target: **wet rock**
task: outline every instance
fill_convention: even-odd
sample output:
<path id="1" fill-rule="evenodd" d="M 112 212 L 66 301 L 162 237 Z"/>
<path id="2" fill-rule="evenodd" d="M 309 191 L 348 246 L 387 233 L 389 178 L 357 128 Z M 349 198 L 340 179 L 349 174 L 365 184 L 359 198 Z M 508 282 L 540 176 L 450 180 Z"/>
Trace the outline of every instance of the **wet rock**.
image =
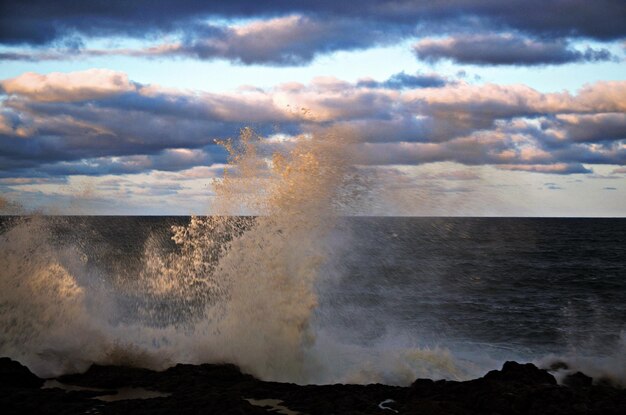
<path id="1" fill-rule="evenodd" d="M 416 379 L 411 385 L 408 392 L 408 396 L 413 397 L 427 396 L 431 396 L 435 390 L 436 386 L 434 381 L 430 379 Z M 446 382 L 444 381 L 438 381 L 441 382 Z"/>
<path id="2" fill-rule="evenodd" d="M 573 374 L 567 375 L 563 380 L 563 384 L 573 388 L 588 387 L 592 385 L 593 378 L 586 375 L 579 371 Z"/>
<path id="3" fill-rule="evenodd" d="M 9 358 L 4 357 L 0 359 L 0 388 L 38 388 L 43 385 L 44 381 L 33 374 L 29 369 L 18 362 L 14 361 Z"/>
<path id="4" fill-rule="evenodd" d="M 138 388 L 162 392 L 149 399 L 132 399 L 109 402 L 101 402 L 94 399 L 96 393 L 88 391 L 69 392 L 59 389 L 40 389 L 29 387 L 4 388 L 0 394 L 0 413 L 5 414 L 37 413 L 43 414 L 101 413 L 106 414 L 187 414 L 208 413 L 231 414 L 260 414 L 275 413 L 276 403 L 285 411 L 306 415 L 347 414 L 389 414 L 400 413 L 475 415 L 480 414 L 557 414 L 626 414 L 626 390 L 600 385 L 573 387 L 553 384 L 554 378 L 533 365 L 507 362 L 500 371 L 493 371 L 482 378 L 462 382 L 440 380 L 418 379 L 409 387 L 382 385 L 302 385 L 262 381 L 243 373 L 234 365 L 179 365 L 160 372 L 143 369 L 94 365 L 86 373 L 60 377 L 58 381 L 84 387 L 115 389 Z M 587 377 L 582 374 L 573 378 L 587 385 Z M 273 402 L 275 407 L 259 404 Z"/>
<path id="5" fill-rule="evenodd" d="M 486 379 L 504 382 L 514 382 L 529 385 L 551 384 L 556 385 L 557 383 L 555 378 L 545 370 L 537 368 L 536 366 L 530 363 L 522 364 L 512 361 L 508 361 L 504 363 L 503 368 L 499 371 L 495 370 L 488 373 L 484 378 Z"/>
<path id="6" fill-rule="evenodd" d="M 113 389 L 125 386 L 141 386 L 147 379 L 152 377 L 154 372 L 146 369 L 112 366 L 102 366 L 93 364 L 85 373 L 60 376 L 57 380 L 62 383 L 73 385 L 79 385 L 87 387 L 107 389 Z"/>

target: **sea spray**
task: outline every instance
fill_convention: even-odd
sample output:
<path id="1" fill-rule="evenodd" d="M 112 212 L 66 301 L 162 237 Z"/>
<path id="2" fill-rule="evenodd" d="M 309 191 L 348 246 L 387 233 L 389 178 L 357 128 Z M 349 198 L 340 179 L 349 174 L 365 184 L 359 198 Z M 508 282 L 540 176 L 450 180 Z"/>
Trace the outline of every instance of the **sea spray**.
<path id="1" fill-rule="evenodd" d="M 227 171 L 222 181 L 215 186 L 218 197 L 218 209 L 228 212 L 235 207 L 257 214 L 249 229 L 233 240 L 219 262 L 216 271 L 227 295 L 222 316 L 213 324 L 204 328 L 210 333 L 202 344 L 208 361 L 217 357 L 234 363 L 261 377 L 279 380 L 304 381 L 309 377 L 305 370 L 313 363 L 304 359 L 304 350 L 314 342 L 314 335 L 310 327 L 310 319 L 317 302 L 314 284 L 321 268 L 329 254 L 325 240 L 337 217 L 338 204 L 351 176 L 351 164 L 345 152 L 350 136 L 334 131 L 309 137 L 302 137 L 285 153 L 274 153 L 270 161 L 262 163 L 258 153 L 260 141 L 250 130 L 244 130 L 240 146 L 235 148 L 227 144 L 235 170 Z"/>
<path id="2" fill-rule="evenodd" d="M 362 210 L 369 199 L 369 183 L 354 165 L 351 146 L 355 138 L 347 131 L 332 130 L 304 136 L 279 144 L 257 137 L 252 130 L 244 130 L 239 140 L 224 143 L 232 157 L 224 176 L 212 184 L 214 216 L 170 219 L 160 218 L 158 223 L 174 223 L 169 234 L 144 228 L 147 218 L 88 219 L 34 215 L 2 221 L 0 241 L 0 354 L 19 360 L 42 377 L 85 370 L 91 363 L 127 365 L 163 369 L 176 363 L 233 363 L 259 378 L 303 383 L 370 382 L 407 385 L 417 377 L 468 379 L 500 366 L 504 360 L 534 360 L 546 365 L 557 359 L 568 363 L 567 373 L 580 369 L 599 378 L 605 376 L 623 385 L 623 337 L 616 353 L 603 357 L 594 352 L 562 354 L 536 360 L 549 353 L 540 348 L 530 353 L 510 339 L 479 342 L 446 331 L 446 321 L 459 321 L 475 330 L 498 323 L 497 317 L 480 311 L 507 301 L 508 291 L 493 292 L 510 284 L 508 275 L 489 277 L 489 267 L 476 278 L 464 279 L 481 230 L 460 233 L 430 220 L 415 228 L 419 220 L 346 218 L 341 215 Z M 110 235 L 95 242 L 93 232 L 106 229 L 130 236 L 113 242 Z M 548 303 L 537 302 L 532 317 Z M 490 286 L 489 298 L 477 295 Z M 479 311 L 467 312 L 467 306 L 481 307 Z M 129 237 L 140 229 L 143 237 Z M 424 243 L 427 249 L 413 249 Z M 581 317 L 574 313 L 572 323 Z"/>
<path id="3" fill-rule="evenodd" d="M 87 358 L 87 364 L 98 355 L 91 352 L 102 347 L 100 334 L 92 315 L 87 310 L 85 289 L 80 286 L 75 276 L 80 265 L 81 256 L 71 249 L 52 248 L 50 230 L 51 220 L 36 216 L 18 221 L 0 236 L 0 246 L 2 253 L 0 264 L 2 275 L 0 279 L 0 325 L 2 332 L 0 339 L 0 353 L 20 360 L 42 375 L 60 372 L 85 369 L 83 359 Z M 69 268 L 74 268 L 75 274 L 70 273 Z"/>
<path id="4" fill-rule="evenodd" d="M 211 291 L 202 317 L 189 328 L 194 334 L 181 340 L 192 342 L 176 349 L 192 352 L 186 356 L 177 356 L 196 362 L 231 362 L 264 379 L 309 383 L 325 383 L 339 381 L 410 383 L 417 375 L 453 378 L 466 378 L 469 372 L 459 367 L 448 351 L 438 348 L 421 348 L 414 341 L 404 344 L 393 341 L 364 345 L 350 342 L 343 331 L 331 333 L 317 317 L 318 295 L 324 284 L 339 279 L 341 272 L 338 243 L 350 247 L 350 240 L 340 215 L 362 209 L 361 203 L 368 200 L 369 183 L 354 165 L 351 148 L 356 138 L 349 130 L 333 129 L 299 137 L 269 157 L 264 141 L 251 130 L 245 128 L 238 142 L 223 142 L 230 155 L 230 167 L 214 186 L 217 197 L 212 207 L 221 215 L 208 218 L 192 218 L 190 226 L 174 228 L 175 238 L 182 250 L 168 261 L 175 266 L 157 270 L 142 287 L 161 282 L 178 297 L 194 283 Z M 232 214 L 254 214 L 255 218 L 233 219 Z M 338 230 L 342 237 L 336 240 Z"/>
<path id="5" fill-rule="evenodd" d="M 193 217 L 188 226 L 173 227 L 173 239 L 179 249 L 166 255 L 153 240 L 147 244 L 143 267 L 139 275 L 118 275 L 99 278 L 98 271 L 87 265 L 88 251 L 75 246 L 57 246 L 52 239 L 50 228 L 52 219 L 40 216 L 27 219 L 2 235 L 2 339 L 0 353 L 20 359 L 39 374 L 50 375 L 84 369 L 91 363 L 126 363 L 160 368 L 176 362 L 231 362 L 260 377 L 278 380 L 307 381 L 306 367 L 315 367 L 312 361 L 304 361 L 304 351 L 315 341 L 309 322 L 317 302 L 314 285 L 318 272 L 329 254 L 324 240 L 341 209 L 349 203 L 350 181 L 356 177 L 346 151 L 351 138 L 345 131 L 335 130 L 297 138 L 282 152 L 262 156 L 263 142 L 251 129 L 244 129 L 238 143 L 223 143 L 230 154 L 230 167 L 214 186 L 217 197 L 212 208 L 222 215 L 203 218 Z M 243 212 L 256 216 L 236 219 L 229 216 Z"/>

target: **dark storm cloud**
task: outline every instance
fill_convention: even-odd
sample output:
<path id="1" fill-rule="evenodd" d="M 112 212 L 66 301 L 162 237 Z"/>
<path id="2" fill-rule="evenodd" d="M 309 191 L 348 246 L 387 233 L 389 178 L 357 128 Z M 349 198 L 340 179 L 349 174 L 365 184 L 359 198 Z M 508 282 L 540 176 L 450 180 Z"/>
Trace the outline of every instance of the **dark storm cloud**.
<path id="1" fill-rule="evenodd" d="M 226 153 L 219 148 L 208 147 L 201 149 L 166 149 L 156 153 L 125 156 L 107 156 L 76 159 L 66 154 L 61 154 L 62 159 L 58 160 L 41 158 L 14 162 L 3 171 L 0 171 L 0 178 L 60 178 L 75 175 L 97 176 L 106 175 L 136 174 L 154 171 L 173 172 L 183 171 L 199 166 L 209 166 L 216 163 L 220 164 L 226 162 Z M 0 165 L 3 164 L 4 157 L 0 155 Z M 11 184 L 25 184 L 16 182 Z"/>
<path id="2" fill-rule="evenodd" d="M 358 3 L 318 0 L 283 0 L 268 2 L 245 0 L 221 2 L 166 0 L 157 1 L 141 0 L 130 2 L 118 0 L 82 2 L 70 0 L 58 0 L 54 2 L 47 0 L 33 0 L 26 2 L 2 2 L 0 41 L 7 44 L 25 42 L 35 44 L 41 44 L 76 32 L 99 36 L 120 35 L 143 36 L 150 33 L 169 31 L 182 28 L 189 24 L 212 17 L 228 18 L 272 17 L 293 14 L 302 14 L 326 19 L 335 18 L 412 25 L 431 22 L 436 24 L 451 23 L 475 19 L 482 20 L 488 25 L 507 27 L 535 33 L 581 36 L 602 39 L 615 39 L 625 36 L 626 8 L 621 0 L 597 0 L 592 3 L 585 0 L 553 1 L 547 0 L 513 0 L 505 2 L 498 0 L 456 0 L 441 2 L 402 0 L 391 2 L 381 2 L 377 0 L 365 0 Z"/>
<path id="3" fill-rule="evenodd" d="M 400 32 L 396 27 L 387 25 L 380 27 L 358 21 L 344 19 L 316 20 L 307 17 L 294 15 L 249 24 L 235 29 L 231 28 L 216 29 L 211 27 L 209 31 L 201 29 L 192 33 L 187 33 L 182 43 L 163 47 L 162 50 L 148 50 L 143 53 L 158 55 L 181 55 L 206 60 L 221 58 L 244 64 L 303 65 L 312 61 L 317 55 L 340 50 L 353 50 L 366 48 L 398 39 Z"/>
<path id="4" fill-rule="evenodd" d="M 118 54 L 146 56 L 187 56 L 202 59 L 226 59 L 245 64 L 301 65 L 311 61 L 317 55 L 335 51 L 361 49 L 404 39 L 420 33 L 429 35 L 464 32 L 514 31 L 536 38 L 590 38 L 600 40 L 614 40 L 626 37 L 626 8 L 621 0 L 600 0 L 592 2 L 577 0 L 562 1 L 516 0 L 509 1 L 493 0 L 484 1 L 458 0 L 443 2 L 407 1 L 381 2 L 377 0 L 362 1 L 358 3 L 314 0 L 261 2 L 249 1 L 208 2 L 204 1 L 134 1 L 80 2 L 65 0 L 52 2 L 48 1 L 3 2 L 0 11 L 0 44 L 9 45 L 51 46 L 62 50 L 58 52 L 2 52 L 1 58 L 7 60 L 69 59 L 79 56 Z M 530 61 L 557 63 L 585 60 L 605 60 L 610 55 L 604 50 L 576 51 L 547 39 L 542 51 L 529 52 L 518 44 L 514 47 L 527 55 Z M 132 37 L 155 41 L 164 35 L 178 35 L 182 41 L 139 50 L 83 50 L 83 37 Z M 263 19 L 237 27 L 223 25 L 224 19 Z M 487 55 L 484 60 L 508 61 L 511 57 Z M 555 52 L 550 59 L 546 55 L 550 50 Z M 431 49 L 430 56 L 435 60 L 436 54 Z"/>
<path id="5" fill-rule="evenodd" d="M 186 57 L 203 60 L 223 59 L 246 65 L 257 64 L 279 66 L 298 66 L 308 64 L 318 55 L 341 50 L 352 50 L 363 49 L 396 41 L 404 35 L 402 29 L 390 24 L 377 24 L 347 19 L 316 20 L 305 16 L 292 15 L 253 22 L 238 27 L 217 26 L 205 23 L 194 24 L 184 29 L 182 38 L 178 41 L 137 49 L 71 49 L 41 50 L 0 53 L 0 60 L 36 61 L 47 60 L 70 60 L 87 57 L 110 56 L 118 55 L 150 58 L 159 57 Z"/>
<path id="6" fill-rule="evenodd" d="M 38 158 L 47 160 L 76 159 L 87 157 L 142 154 L 157 152 L 165 148 L 197 148 L 212 144 L 214 139 L 229 136 L 244 123 L 230 123 L 200 118 L 193 120 L 169 115 L 155 116 L 148 112 L 126 110 L 124 106 L 114 109 L 85 104 L 57 104 L 45 104 L 25 105 L 22 117 L 33 126 L 27 137 L 21 137 L 14 135 L 0 135 L 0 153 L 17 160 Z"/>
<path id="7" fill-rule="evenodd" d="M 608 50 L 587 48 L 583 51 L 573 49 L 566 40 L 562 39 L 530 39 L 525 37 L 493 34 L 489 35 L 461 36 L 437 40 L 425 39 L 418 42 L 414 45 L 413 49 L 418 58 L 431 62 L 447 59 L 464 64 L 489 65 L 536 65 L 559 64 L 578 62 L 592 62 L 616 59 Z"/>

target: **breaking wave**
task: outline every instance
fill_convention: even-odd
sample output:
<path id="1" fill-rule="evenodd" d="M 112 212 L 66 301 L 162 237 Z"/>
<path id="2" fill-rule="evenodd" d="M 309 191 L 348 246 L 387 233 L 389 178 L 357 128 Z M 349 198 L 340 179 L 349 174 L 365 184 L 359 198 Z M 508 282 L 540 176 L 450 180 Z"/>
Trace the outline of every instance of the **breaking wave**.
<path id="1" fill-rule="evenodd" d="M 357 209 L 369 190 L 354 166 L 349 149 L 354 139 L 349 131 L 329 130 L 297 138 L 276 152 L 250 129 L 244 129 L 239 139 L 222 143 L 231 156 L 223 177 L 213 182 L 212 216 L 191 218 L 188 224 L 171 227 L 171 238 L 177 247 L 173 250 L 157 235 L 147 239 L 137 271 L 111 267 L 106 272 L 93 265 L 93 257 L 99 255 L 98 247 L 85 246 L 76 241 L 60 239 L 55 229 L 74 223 L 61 217 L 35 216 L 16 218 L 0 236 L 0 328 L 0 354 L 19 360 L 40 376 L 47 377 L 86 370 L 91 363 L 127 365 L 163 369 L 176 363 L 233 363 L 261 379 L 305 383 L 328 383 L 332 382 L 408 384 L 418 377 L 464 379 L 478 376 L 502 363 L 481 352 L 454 353 L 442 346 L 423 347 L 411 336 L 391 331 L 374 341 L 362 343 L 345 340 L 343 330 L 323 324 L 332 317 L 332 310 L 319 310 L 318 304 L 326 283 L 330 284 L 342 272 L 337 255 L 350 240 L 336 240 L 332 231 L 341 226 L 340 215 Z"/>

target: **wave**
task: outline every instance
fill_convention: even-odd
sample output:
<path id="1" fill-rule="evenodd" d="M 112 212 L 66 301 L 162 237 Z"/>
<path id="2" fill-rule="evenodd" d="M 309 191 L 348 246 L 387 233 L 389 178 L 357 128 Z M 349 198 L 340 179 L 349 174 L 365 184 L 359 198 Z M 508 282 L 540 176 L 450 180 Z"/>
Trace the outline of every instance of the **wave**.
<path id="1" fill-rule="evenodd" d="M 89 246 L 61 238 L 54 228 L 75 226 L 69 219 L 38 215 L 14 220 L 0 236 L 0 328 L 0 354 L 21 361 L 42 378 L 86 370 L 92 363 L 127 365 L 161 370 L 176 363 L 232 363 L 261 379 L 302 383 L 380 383 L 405 385 L 420 377 L 466 380 L 500 366 L 504 359 L 493 357 L 482 348 L 461 351 L 443 344 L 427 345 L 419 333 L 408 334 L 400 328 L 382 327 L 386 334 L 371 341 L 354 341 L 341 326 L 324 324 L 333 318 L 333 310 L 320 310 L 319 305 L 324 286 L 342 274 L 339 246 L 350 245 L 349 235 L 335 239 L 340 215 L 367 199 L 367 181 L 360 177 L 348 150 L 355 139 L 349 131 L 334 129 L 300 137 L 276 152 L 250 129 L 244 129 L 238 141 L 222 143 L 231 156 L 223 177 L 213 182 L 212 216 L 191 218 L 188 224 L 171 227 L 171 238 L 177 249 L 167 249 L 158 234 L 148 238 L 136 273 L 119 267 L 112 273 L 93 265 L 101 246 Z M 612 377 L 617 383 L 626 378 L 626 373 L 608 370 L 616 363 L 569 358 L 568 370 L 580 366 L 586 373 Z M 539 363 L 548 366 L 556 357 L 550 355 Z M 505 359 L 518 358 L 510 350 Z"/>

